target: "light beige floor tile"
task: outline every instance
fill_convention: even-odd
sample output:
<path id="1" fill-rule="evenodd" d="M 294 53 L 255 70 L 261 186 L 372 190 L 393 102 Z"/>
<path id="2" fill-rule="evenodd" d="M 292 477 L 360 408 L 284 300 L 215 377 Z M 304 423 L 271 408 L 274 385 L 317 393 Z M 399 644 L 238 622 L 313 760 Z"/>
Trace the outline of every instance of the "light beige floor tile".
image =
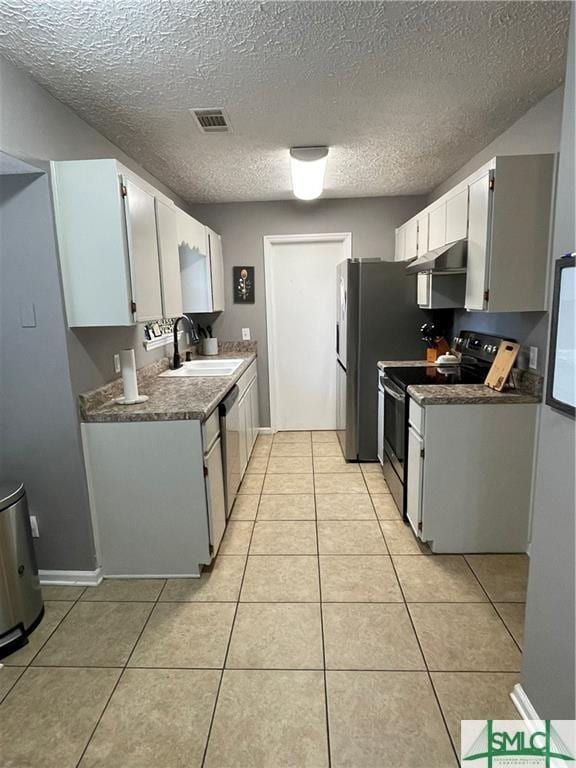
<path id="1" fill-rule="evenodd" d="M 71 586 L 49 585 L 42 585 L 41 588 L 42 594 L 45 601 L 51 600 L 56 601 L 60 600 L 67 601 L 73 601 L 78 600 L 87 587 L 83 586 Z"/>
<path id="2" fill-rule="evenodd" d="M 268 601 L 273 602 L 309 602 L 320 601 L 319 584 L 318 561 L 316 556 L 257 556 L 248 558 L 240 599 L 244 602 Z"/>
<path id="3" fill-rule="evenodd" d="M 312 473 L 313 470 L 311 457 L 300 457 L 296 456 L 288 457 L 270 457 L 267 472 L 270 474 L 301 474 Z"/>
<path id="4" fill-rule="evenodd" d="M 281 442 L 273 444 L 271 452 L 271 457 L 275 458 L 284 457 L 312 457 L 312 444 L 308 442 Z"/>
<path id="5" fill-rule="evenodd" d="M 406 601 L 411 602 L 488 602 L 484 592 L 462 556 L 456 555 L 437 555 L 430 557 L 422 557 L 411 555 L 402 555 L 392 557 Z"/>
<path id="6" fill-rule="evenodd" d="M 338 442 L 338 437 L 336 431 L 312 431 L 312 443 L 331 443 Z"/>
<path id="7" fill-rule="evenodd" d="M 260 495 L 242 495 L 236 497 L 232 510 L 230 520 L 255 520 L 258 508 L 260 497 Z"/>
<path id="8" fill-rule="evenodd" d="M 519 715 L 509 695 L 516 683 L 520 682 L 519 674 L 512 673 L 434 672 L 430 675 L 456 749 L 460 751 L 460 720 L 488 719 L 517 720 Z"/>
<path id="9" fill-rule="evenodd" d="M 158 603 L 155 608 L 135 648 L 129 663 L 129 667 L 218 668 L 223 666 L 226 651 L 236 607 L 234 603 Z"/>
<path id="10" fill-rule="evenodd" d="M 105 766 L 123 768 L 193 768 L 201 765 L 206 740 L 219 683 L 220 673 L 212 670 L 158 670 L 128 669 L 124 673 L 114 693 L 80 764 L 80 768 L 101 768 Z"/>
<path id="11" fill-rule="evenodd" d="M 295 443 L 310 443 L 311 436 L 309 431 L 281 431 L 274 434 L 273 444 L 288 443 L 286 442 Z"/>
<path id="12" fill-rule="evenodd" d="M 466 558 L 493 602 L 524 602 L 526 598 L 526 590 L 528 577 L 529 559 L 526 555 L 520 554 L 516 555 L 467 555 Z"/>
<path id="13" fill-rule="evenodd" d="M 247 466 L 246 473 L 249 474 L 265 474 L 267 469 L 268 461 L 268 456 L 252 456 Z"/>
<path id="14" fill-rule="evenodd" d="M 24 671 L 23 668 L 3 666 L 5 667 L 0 667 L 0 702 L 2 701 L 15 684 Z"/>
<path id="15" fill-rule="evenodd" d="M 402 595 L 391 563 L 391 559 L 387 556 L 320 556 L 320 567 L 322 591 L 322 601 L 327 602 L 402 602 Z"/>
<path id="16" fill-rule="evenodd" d="M 323 656 L 320 605 L 316 603 L 242 603 L 238 607 L 226 666 L 230 668 L 289 669 L 323 669 Z"/>
<path id="17" fill-rule="evenodd" d="M 488 604 L 420 604 L 412 603 L 408 607 L 429 668 L 436 671 L 519 671 L 521 663 L 521 655 L 494 608 Z"/>
<path id="18" fill-rule="evenodd" d="M 255 445 L 252 451 L 251 458 L 268 458 L 271 452 L 272 444 L 268 444 L 264 445 L 255 444 Z"/>
<path id="19" fill-rule="evenodd" d="M 456 768 L 457 764 L 431 684 L 425 672 L 354 672 L 332 671 L 327 673 L 328 706 L 332 763 L 333 768 Z"/>
<path id="20" fill-rule="evenodd" d="M 45 601 L 45 615 L 38 627 L 29 635 L 29 642 L 24 646 L 3 659 L 2 663 L 8 666 L 25 666 L 31 663 L 33 659 L 73 606 L 74 602 L 56 601 Z"/>
<path id="21" fill-rule="evenodd" d="M 360 469 L 359 464 L 346 461 L 343 456 L 330 456 L 326 457 L 314 457 L 314 472 L 319 474 L 328 473 L 360 473 Z"/>
<path id="22" fill-rule="evenodd" d="M 331 669 L 398 670 L 425 670 L 424 661 L 406 608 L 404 604 L 328 603 L 323 606 L 323 622 L 326 653 L 326 668 Z"/>
<path id="23" fill-rule="evenodd" d="M 255 446 L 271 445 L 273 441 L 273 434 L 267 434 L 259 433 L 256 440 Z"/>
<path id="24" fill-rule="evenodd" d="M 343 458 L 343 454 L 339 442 L 337 441 L 323 442 L 312 442 L 312 449 L 314 458 L 323 457 L 336 457 Z"/>
<path id="25" fill-rule="evenodd" d="M 205 768 L 319 768 L 325 768 L 328 764 L 324 681 L 321 671 L 239 670 L 225 670 L 207 750 Z"/>
<path id="26" fill-rule="evenodd" d="M 247 556 L 218 554 L 211 567 L 203 569 L 200 578 L 184 579 L 168 579 L 166 586 L 160 598 L 160 602 L 232 602 L 237 601 L 239 594 Z"/>
<path id="27" fill-rule="evenodd" d="M 391 554 L 404 555 L 421 555 L 431 554 L 429 549 L 426 545 L 416 538 L 411 528 L 401 520 L 381 520 L 381 526 L 387 546 Z"/>
<path id="28" fill-rule="evenodd" d="M 263 489 L 263 494 L 297 494 L 301 493 L 310 494 L 314 492 L 313 474 L 275 474 L 266 476 Z"/>
<path id="29" fill-rule="evenodd" d="M 123 602 L 77 602 L 67 615 L 36 657 L 33 662 L 35 666 L 71 666 L 104 667 L 124 666 L 152 609 L 152 604 Z"/>
<path id="30" fill-rule="evenodd" d="M 318 520 L 375 520 L 375 513 L 371 502 L 369 496 L 362 494 L 316 494 L 316 508 Z"/>
<path id="31" fill-rule="evenodd" d="M 318 545 L 320 554 L 329 555 L 387 555 L 387 549 L 377 520 L 345 521 L 318 521 Z"/>
<path id="32" fill-rule="evenodd" d="M 382 520 L 388 520 L 401 521 L 402 516 L 391 494 L 371 494 L 371 498 L 377 517 Z"/>
<path id="33" fill-rule="evenodd" d="M 258 520 L 315 520 L 315 506 L 313 494 L 280 494 L 278 495 L 262 495 L 258 510 Z"/>
<path id="34" fill-rule="evenodd" d="M 260 494 L 264 480 L 264 474 L 254 474 L 252 475 L 245 475 L 238 491 L 238 495 L 253 494 Z"/>
<path id="35" fill-rule="evenodd" d="M 364 474 L 375 474 L 382 475 L 382 468 L 379 462 L 377 461 L 375 462 L 360 462 L 359 466 Z"/>
<path id="36" fill-rule="evenodd" d="M 250 555 L 309 555 L 317 553 L 316 529 L 315 521 L 256 521 L 250 549 Z"/>
<path id="37" fill-rule="evenodd" d="M 28 668 L 5 699 L 0 710 L 0 751 L 2 768 L 75 768 L 121 672 L 115 669 Z"/>
<path id="38" fill-rule="evenodd" d="M 377 494 L 390 493 L 389 488 L 382 474 L 372 473 L 364 473 L 364 478 L 369 491 L 372 494 Z"/>
<path id="39" fill-rule="evenodd" d="M 525 603 L 495 603 L 494 606 L 519 646 L 523 647 L 525 617 Z"/>
<path id="40" fill-rule="evenodd" d="M 226 531 L 219 548 L 218 555 L 244 555 L 248 552 L 254 524 L 252 521 L 236 520 L 229 520 Z"/>
<path id="41" fill-rule="evenodd" d="M 321 494 L 336 493 L 350 494 L 355 493 L 367 494 L 367 490 L 362 473 L 341 473 L 335 473 L 317 474 L 314 478 L 316 492 Z"/>
<path id="42" fill-rule="evenodd" d="M 104 579 L 100 585 L 96 587 L 87 587 L 81 598 L 82 601 L 114 601 L 153 602 L 157 600 L 165 584 L 165 579 Z"/>

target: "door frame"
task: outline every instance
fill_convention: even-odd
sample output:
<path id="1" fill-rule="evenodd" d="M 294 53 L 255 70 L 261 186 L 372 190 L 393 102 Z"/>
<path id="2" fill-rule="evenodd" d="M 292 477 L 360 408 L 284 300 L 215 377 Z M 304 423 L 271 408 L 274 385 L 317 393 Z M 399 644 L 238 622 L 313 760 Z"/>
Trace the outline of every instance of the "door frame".
<path id="1" fill-rule="evenodd" d="M 265 290 L 266 304 L 267 347 L 268 357 L 268 374 L 271 430 L 274 434 L 277 430 L 278 398 L 278 382 L 276 376 L 276 337 L 273 318 L 273 302 L 271 284 L 273 246 L 279 244 L 310 243 L 316 242 L 327 243 L 341 243 L 344 247 L 343 260 L 351 258 L 352 252 L 352 232 L 347 232 L 333 233 L 298 234 L 282 235 L 269 235 L 263 237 Z"/>

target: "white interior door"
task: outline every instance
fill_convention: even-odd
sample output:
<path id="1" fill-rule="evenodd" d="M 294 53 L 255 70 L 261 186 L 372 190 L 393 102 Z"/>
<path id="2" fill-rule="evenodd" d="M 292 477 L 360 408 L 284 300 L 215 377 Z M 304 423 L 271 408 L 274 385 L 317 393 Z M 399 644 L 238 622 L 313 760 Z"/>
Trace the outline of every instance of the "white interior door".
<path id="1" fill-rule="evenodd" d="M 335 430 L 337 425 L 335 342 L 337 264 L 351 255 L 351 235 L 347 233 L 331 235 L 265 237 L 266 285 L 269 365 L 272 429 L 277 430 Z"/>

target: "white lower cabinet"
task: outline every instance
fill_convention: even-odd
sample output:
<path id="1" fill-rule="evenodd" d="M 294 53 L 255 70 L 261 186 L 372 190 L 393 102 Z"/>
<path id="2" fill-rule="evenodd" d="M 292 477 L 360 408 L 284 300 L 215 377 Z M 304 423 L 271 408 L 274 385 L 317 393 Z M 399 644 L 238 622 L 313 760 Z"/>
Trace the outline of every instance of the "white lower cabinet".
<path id="1" fill-rule="evenodd" d="M 239 410 L 240 432 L 240 463 L 241 477 L 245 473 L 258 432 L 259 419 L 258 414 L 258 391 L 257 378 L 254 370 L 254 374 L 241 395 L 238 408 Z M 243 376 L 248 375 L 249 371 Z"/>
<path id="2" fill-rule="evenodd" d="M 213 557 L 216 555 L 226 527 L 226 507 L 224 483 L 221 440 L 219 435 L 212 443 L 204 457 L 209 524 L 210 542 Z"/>
<path id="3" fill-rule="evenodd" d="M 411 399 L 409 405 L 409 419 L 406 498 L 408 519 L 415 533 L 437 553 L 523 553 L 527 550 L 530 519 L 532 471 L 537 404 L 432 404 L 422 408 Z"/>

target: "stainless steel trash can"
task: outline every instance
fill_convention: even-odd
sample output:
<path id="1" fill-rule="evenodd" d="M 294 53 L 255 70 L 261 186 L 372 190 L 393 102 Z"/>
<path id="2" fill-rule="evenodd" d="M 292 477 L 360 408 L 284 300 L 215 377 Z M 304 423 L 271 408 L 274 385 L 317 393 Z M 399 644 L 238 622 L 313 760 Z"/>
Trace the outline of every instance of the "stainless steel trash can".
<path id="1" fill-rule="evenodd" d="M 28 636 L 40 622 L 44 613 L 44 608 L 34 550 L 25 489 L 23 483 L 0 482 L 0 659 L 28 642 Z"/>

